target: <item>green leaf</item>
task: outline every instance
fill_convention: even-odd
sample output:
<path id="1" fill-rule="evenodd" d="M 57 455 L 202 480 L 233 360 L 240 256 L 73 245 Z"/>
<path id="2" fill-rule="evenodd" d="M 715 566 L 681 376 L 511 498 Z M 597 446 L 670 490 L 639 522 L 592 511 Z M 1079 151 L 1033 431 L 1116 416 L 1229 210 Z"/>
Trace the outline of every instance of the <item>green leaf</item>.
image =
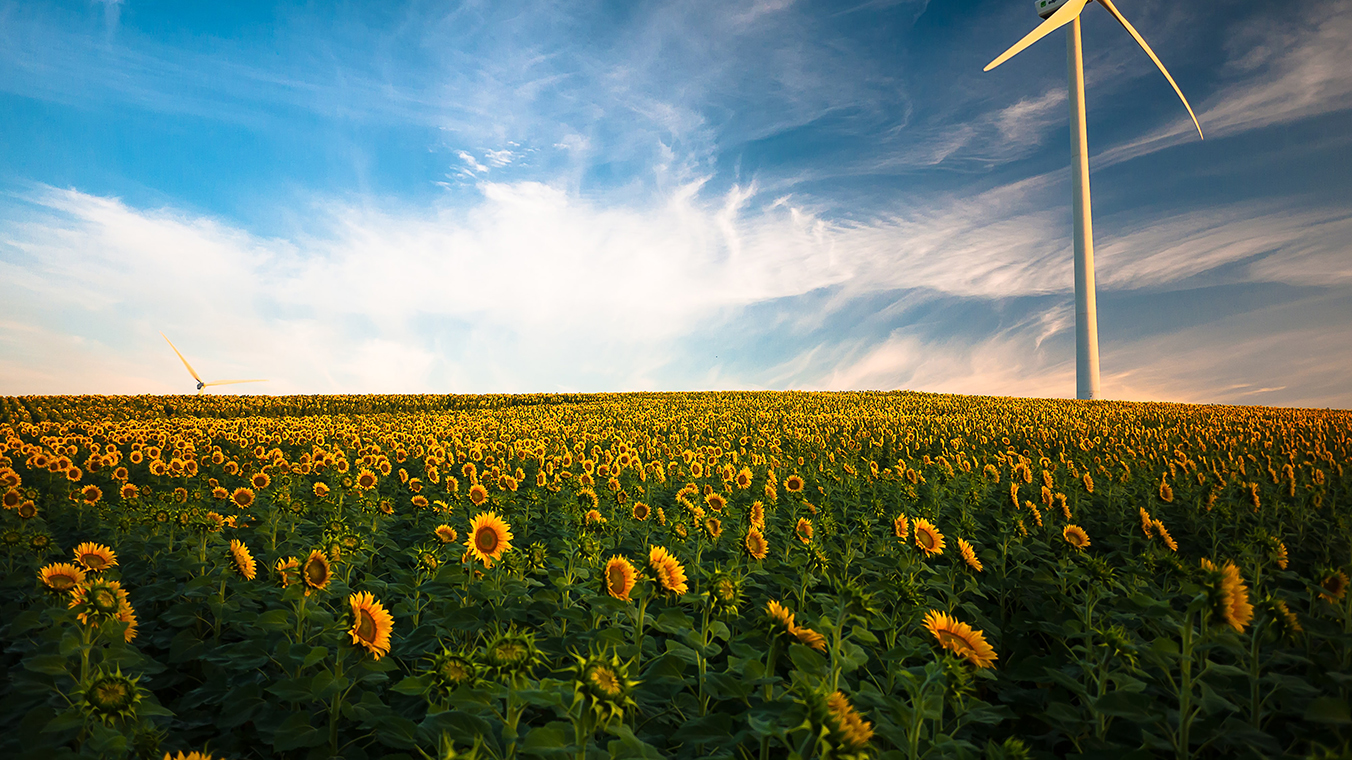
<path id="1" fill-rule="evenodd" d="M 565 753 L 569 747 L 570 735 L 555 725 L 548 725 L 531 729 L 526 735 L 519 745 L 519 750 L 525 753 L 547 756 Z"/>
<path id="2" fill-rule="evenodd" d="M 1134 722 L 1141 723 L 1147 722 L 1151 719 L 1150 710 L 1151 699 L 1144 694 L 1119 690 L 1108 692 L 1094 702 L 1095 711 L 1109 716 L 1125 718 Z"/>
<path id="3" fill-rule="evenodd" d="M 653 624 L 653 627 L 660 631 L 673 635 L 677 635 L 682 631 L 693 631 L 693 620 L 682 612 L 678 610 L 669 610 L 660 614 Z"/>
<path id="4" fill-rule="evenodd" d="M 79 709 L 74 708 L 70 708 L 59 714 L 45 725 L 42 730 L 44 733 L 65 731 L 78 729 L 84 726 L 85 722 L 84 716 Z"/>
<path id="5" fill-rule="evenodd" d="M 27 670 L 48 675 L 58 675 L 67 673 L 68 658 L 61 655 L 45 654 L 29 657 L 23 661 L 23 667 Z"/>
<path id="6" fill-rule="evenodd" d="M 789 651 L 790 658 L 796 669 L 810 674 L 821 675 L 826 672 L 827 662 L 825 658 L 814 650 L 804 645 L 795 643 L 790 646 Z"/>
<path id="7" fill-rule="evenodd" d="M 320 646 L 316 646 L 311 649 L 302 662 L 301 669 L 313 666 L 326 658 L 328 654 L 328 648 Z"/>
<path id="8" fill-rule="evenodd" d="M 429 687 L 433 678 L 432 674 L 426 674 L 419 676 L 408 676 L 404 678 L 391 689 L 397 693 L 415 696 L 425 693 Z"/>
<path id="9" fill-rule="evenodd" d="M 310 714 L 306 712 L 298 712 L 293 714 L 279 726 L 275 733 L 273 748 L 278 751 L 283 751 L 316 746 L 328 740 L 326 734 L 310 725 Z"/>
<path id="10" fill-rule="evenodd" d="M 1345 724 L 1352 723 L 1352 713 L 1346 700 L 1333 697 L 1320 697 L 1312 701 L 1307 708 L 1303 718 L 1308 721 L 1330 724 Z"/>
<path id="11" fill-rule="evenodd" d="M 395 715 L 388 715 L 381 718 L 375 733 L 381 742 L 387 746 L 407 749 L 415 747 L 417 743 L 418 725 L 406 718 Z"/>
<path id="12" fill-rule="evenodd" d="M 266 630 L 277 631 L 284 630 L 292 627 L 291 618 L 291 611 L 283 609 L 270 610 L 259 615 L 256 621 L 256 625 Z"/>

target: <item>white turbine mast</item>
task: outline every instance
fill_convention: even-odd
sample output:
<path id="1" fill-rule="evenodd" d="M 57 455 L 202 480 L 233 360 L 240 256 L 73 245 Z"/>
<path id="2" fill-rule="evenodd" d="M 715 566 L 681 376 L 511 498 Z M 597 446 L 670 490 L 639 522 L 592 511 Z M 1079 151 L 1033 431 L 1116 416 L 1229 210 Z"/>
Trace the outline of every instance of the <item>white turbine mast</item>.
<path id="1" fill-rule="evenodd" d="M 161 333 L 162 337 L 166 340 L 192 376 L 197 382 L 197 394 L 201 395 L 207 387 L 231 384 L 258 382 L 268 382 L 264 379 L 236 380 L 204 382 L 179 351 L 165 335 Z"/>
<path id="2" fill-rule="evenodd" d="M 1171 76 L 1143 38 L 1109 0 L 1034 0 L 1038 15 L 1046 20 L 982 70 L 990 71 L 1056 29 L 1067 24 L 1067 62 L 1073 165 L 1074 260 L 1075 266 L 1076 317 L 1077 399 L 1100 399 L 1098 343 L 1093 244 L 1080 18 L 1080 14 L 1089 2 L 1098 2 L 1123 26 L 1156 65 L 1182 101 L 1202 138 L 1200 126 L 1188 102 Z"/>

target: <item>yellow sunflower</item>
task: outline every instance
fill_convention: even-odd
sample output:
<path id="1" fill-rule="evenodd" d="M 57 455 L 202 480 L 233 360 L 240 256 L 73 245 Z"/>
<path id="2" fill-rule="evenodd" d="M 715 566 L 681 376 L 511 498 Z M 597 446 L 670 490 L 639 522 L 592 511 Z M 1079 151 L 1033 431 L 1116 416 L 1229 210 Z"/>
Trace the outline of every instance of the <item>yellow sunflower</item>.
<path id="1" fill-rule="evenodd" d="M 372 653 L 374 659 L 378 660 L 390 651 L 390 637 L 393 627 L 393 617 L 369 592 L 353 593 L 349 598 L 353 616 L 353 622 L 350 633 L 352 643 L 362 646 Z"/>
<path id="2" fill-rule="evenodd" d="M 715 493 L 710 493 L 705 495 L 705 502 L 710 508 L 716 511 L 720 511 L 726 507 L 726 501 L 721 494 Z"/>
<path id="3" fill-rule="evenodd" d="M 279 575 L 279 584 L 285 587 L 300 580 L 300 561 L 295 557 L 288 557 L 286 558 L 279 558 L 273 569 Z"/>
<path id="4" fill-rule="evenodd" d="M 301 575 L 303 580 L 308 587 L 307 594 L 312 590 L 322 590 L 327 587 L 332 578 L 332 571 L 330 561 L 327 555 L 319 550 L 312 550 L 301 569 Z"/>
<path id="5" fill-rule="evenodd" d="M 704 528 L 711 540 L 716 540 L 721 536 L 722 530 L 721 521 L 717 518 L 709 517 L 704 520 Z"/>
<path id="6" fill-rule="evenodd" d="M 805 518 L 799 518 L 795 528 L 795 533 L 800 541 L 805 544 L 810 543 L 814 537 L 812 522 Z"/>
<path id="7" fill-rule="evenodd" d="M 748 553 L 754 558 L 758 560 L 762 560 L 768 555 L 768 545 L 762 533 L 754 527 L 749 529 L 744 541 L 744 545 Z"/>
<path id="8" fill-rule="evenodd" d="M 826 640 L 822 635 L 814 630 L 804 627 L 795 626 L 789 629 L 789 633 L 797 639 L 800 643 L 822 652 L 826 652 Z"/>
<path id="9" fill-rule="evenodd" d="M 1349 583 L 1348 575 L 1341 571 L 1332 571 L 1321 580 L 1320 585 L 1323 590 L 1319 594 L 1321 598 L 1330 601 L 1341 600 L 1346 593 Z"/>
<path id="10" fill-rule="evenodd" d="M 1078 550 L 1082 550 L 1090 546 L 1090 540 L 1085 531 L 1077 525 L 1066 525 L 1063 529 L 1063 537 L 1065 541 Z"/>
<path id="11" fill-rule="evenodd" d="M 850 703 L 847 697 L 841 691 L 835 691 L 827 700 L 829 722 L 843 749 L 856 754 L 863 753 L 874 734 L 872 723 L 863 719 Z"/>
<path id="12" fill-rule="evenodd" d="M 799 475 L 795 474 L 788 477 L 784 482 L 785 490 L 791 493 L 799 493 L 803 490 L 804 484 L 804 480 Z"/>
<path id="13" fill-rule="evenodd" d="M 312 488 L 313 495 L 318 498 L 323 499 L 327 497 L 330 491 L 329 487 L 324 482 L 316 482 Z"/>
<path id="14" fill-rule="evenodd" d="M 636 570 L 626 557 L 614 556 L 606 564 L 604 574 L 606 589 L 610 596 L 628 602 L 630 592 L 634 589 L 636 578 Z"/>
<path id="15" fill-rule="evenodd" d="M 752 526 L 763 531 L 765 526 L 765 522 L 764 503 L 757 501 L 751 505 L 750 512 L 750 521 Z"/>
<path id="16" fill-rule="evenodd" d="M 456 541 L 458 537 L 457 530 L 446 524 L 441 524 L 436 527 L 434 532 L 439 541 L 444 544 L 448 544 Z"/>
<path id="17" fill-rule="evenodd" d="M 252 489 L 244 487 L 238 487 L 232 494 L 232 501 L 241 509 L 248 509 L 253 503 L 256 495 Z"/>
<path id="18" fill-rule="evenodd" d="M 913 520 L 912 526 L 916 545 L 928 556 L 938 555 L 942 554 L 946 544 L 942 534 L 930 521 L 920 518 Z"/>
<path id="19" fill-rule="evenodd" d="M 378 479 L 374 472 L 368 469 L 363 469 L 359 471 L 355 483 L 356 487 L 362 490 L 370 490 L 376 486 Z"/>
<path id="20" fill-rule="evenodd" d="M 270 484 L 270 476 L 265 472 L 258 472 L 251 476 L 251 483 L 254 488 L 260 490 L 266 489 Z"/>
<path id="21" fill-rule="evenodd" d="M 963 538 L 958 538 L 957 541 L 962 557 L 968 565 L 978 572 L 982 572 L 984 568 L 976 556 L 973 546 Z"/>
<path id="22" fill-rule="evenodd" d="M 487 500 L 488 496 L 487 490 L 480 484 L 476 483 L 469 488 L 469 497 L 474 506 L 480 506 Z"/>
<path id="23" fill-rule="evenodd" d="M 935 637 L 942 647 L 952 650 L 957 655 L 965 658 L 975 666 L 981 668 L 994 667 L 994 661 L 999 657 L 986 641 L 982 633 L 946 614 L 930 609 L 925 618 L 925 626 Z"/>
<path id="24" fill-rule="evenodd" d="M 636 501 L 632 508 L 632 516 L 635 520 L 646 521 L 651 513 L 650 507 L 645 503 L 641 501 Z"/>
<path id="25" fill-rule="evenodd" d="M 496 514 L 491 512 L 478 514 L 472 521 L 466 545 L 474 558 L 480 560 L 486 568 L 491 568 L 493 561 L 501 557 L 504 552 L 510 549 L 513 536 L 509 524 Z"/>
<path id="26" fill-rule="evenodd" d="M 766 606 L 766 612 L 771 621 L 772 625 L 781 627 L 788 631 L 794 629 L 794 614 L 776 600 L 770 600 Z"/>
<path id="27" fill-rule="evenodd" d="M 908 518 L 904 515 L 898 515 L 893 522 L 893 526 L 894 536 L 900 540 L 904 541 L 908 538 L 910 528 Z"/>
<path id="28" fill-rule="evenodd" d="M 118 564 L 115 552 L 106 546 L 89 542 L 83 542 L 74 550 L 75 560 L 87 570 L 93 572 L 99 572 Z"/>
<path id="29" fill-rule="evenodd" d="M 256 576 L 256 564 L 248 547 L 241 541 L 237 539 L 232 539 L 229 545 L 229 551 L 234 562 L 235 568 L 245 580 L 253 580 Z"/>
<path id="30" fill-rule="evenodd" d="M 1152 527 L 1162 542 L 1172 551 L 1176 552 L 1178 548 L 1177 544 L 1163 524 L 1157 519 L 1152 521 Z"/>
<path id="31" fill-rule="evenodd" d="M 684 595 L 688 590 L 686 573 L 681 563 L 663 547 L 655 546 L 650 548 L 649 564 L 659 583 L 665 591 L 678 595 Z"/>
<path id="32" fill-rule="evenodd" d="M 1238 568 L 1233 562 L 1227 561 L 1224 567 L 1219 567 L 1204 557 L 1200 565 L 1212 576 L 1211 580 L 1215 593 L 1215 610 L 1225 622 L 1238 632 L 1242 631 L 1253 619 L 1254 609 L 1248 598 L 1248 587 L 1244 584 Z"/>
<path id="33" fill-rule="evenodd" d="M 39 578 L 46 587 L 56 592 L 67 592 L 80 584 L 85 582 L 86 576 L 85 572 L 75 565 L 68 563 L 52 563 L 40 569 Z"/>

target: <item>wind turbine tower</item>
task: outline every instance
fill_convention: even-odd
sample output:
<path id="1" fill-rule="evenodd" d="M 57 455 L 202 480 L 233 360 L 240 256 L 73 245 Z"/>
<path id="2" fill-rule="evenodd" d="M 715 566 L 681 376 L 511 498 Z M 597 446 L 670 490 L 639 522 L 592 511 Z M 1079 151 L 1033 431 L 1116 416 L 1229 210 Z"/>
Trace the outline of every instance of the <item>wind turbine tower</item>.
<path id="1" fill-rule="evenodd" d="M 1169 73 L 1142 37 L 1116 8 L 1111 0 L 1034 0 L 1037 13 L 1045 21 L 1022 39 L 987 65 L 983 70 L 990 71 L 1053 31 L 1067 24 L 1067 60 L 1072 156 L 1076 314 L 1077 399 L 1100 399 L 1099 364 L 1093 243 L 1081 37 L 1080 14 L 1089 2 L 1098 2 L 1126 29 L 1164 75 L 1187 109 L 1201 137 L 1200 124 L 1183 94 Z"/>

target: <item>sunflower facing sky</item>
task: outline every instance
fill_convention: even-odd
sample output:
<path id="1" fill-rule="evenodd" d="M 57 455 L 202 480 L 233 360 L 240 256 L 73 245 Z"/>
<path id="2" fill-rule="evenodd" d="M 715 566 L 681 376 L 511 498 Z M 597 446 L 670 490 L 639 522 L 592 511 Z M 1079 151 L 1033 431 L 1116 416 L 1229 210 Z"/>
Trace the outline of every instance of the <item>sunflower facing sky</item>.
<path id="1" fill-rule="evenodd" d="M 957 541 L 962 558 L 970 567 L 978 572 L 982 572 L 984 570 L 983 566 L 976 556 L 973 546 L 963 538 L 959 537 Z"/>
<path id="2" fill-rule="evenodd" d="M 750 556 L 758 560 L 762 560 L 768 555 L 768 545 L 761 531 L 752 526 L 748 531 L 744 543 L 745 549 Z"/>
<path id="3" fill-rule="evenodd" d="M 332 570 L 329 558 L 323 551 L 313 549 L 301 568 L 301 576 L 307 587 L 306 591 L 307 595 L 312 590 L 322 590 L 326 588 L 332 579 Z"/>
<path id="4" fill-rule="evenodd" d="M 1078 526 L 1073 524 L 1064 527 L 1062 532 L 1064 540 L 1076 549 L 1082 550 L 1090 546 L 1090 540 L 1086 532 Z"/>
<path id="5" fill-rule="evenodd" d="M 52 563 L 40 569 L 39 574 L 40 579 L 45 586 L 53 591 L 60 592 L 67 592 L 74 588 L 78 585 L 85 582 L 86 574 L 81 568 L 69 563 Z"/>
<path id="6" fill-rule="evenodd" d="M 1244 583 L 1237 566 L 1228 560 L 1222 568 L 1204 557 L 1200 561 L 1203 570 L 1208 574 L 1208 585 L 1212 594 L 1215 614 L 1237 632 L 1241 632 L 1252 620 L 1255 610 L 1249 600 L 1248 588 Z"/>
<path id="7" fill-rule="evenodd" d="M 975 630 L 945 613 L 931 610 L 925 615 L 925 626 L 934 636 L 941 646 L 966 659 L 978 668 L 992 668 L 998 656 L 991 646 L 987 643 L 982 632 Z"/>
<path id="8" fill-rule="evenodd" d="M 490 512 L 477 515 L 472 521 L 466 544 L 472 557 L 482 562 L 486 568 L 491 568 L 493 562 L 501 557 L 503 553 L 511 549 L 512 533 L 509 524 L 495 513 Z"/>
<path id="9" fill-rule="evenodd" d="M 80 544 L 74 551 L 75 560 L 89 572 L 99 572 L 118 564 L 115 552 L 106 546 L 90 542 Z"/>
<path id="10" fill-rule="evenodd" d="M 256 576 L 256 563 L 247 546 L 241 541 L 237 539 L 232 539 L 229 545 L 229 551 L 236 571 L 246 580 L 253 580 Z"/>

